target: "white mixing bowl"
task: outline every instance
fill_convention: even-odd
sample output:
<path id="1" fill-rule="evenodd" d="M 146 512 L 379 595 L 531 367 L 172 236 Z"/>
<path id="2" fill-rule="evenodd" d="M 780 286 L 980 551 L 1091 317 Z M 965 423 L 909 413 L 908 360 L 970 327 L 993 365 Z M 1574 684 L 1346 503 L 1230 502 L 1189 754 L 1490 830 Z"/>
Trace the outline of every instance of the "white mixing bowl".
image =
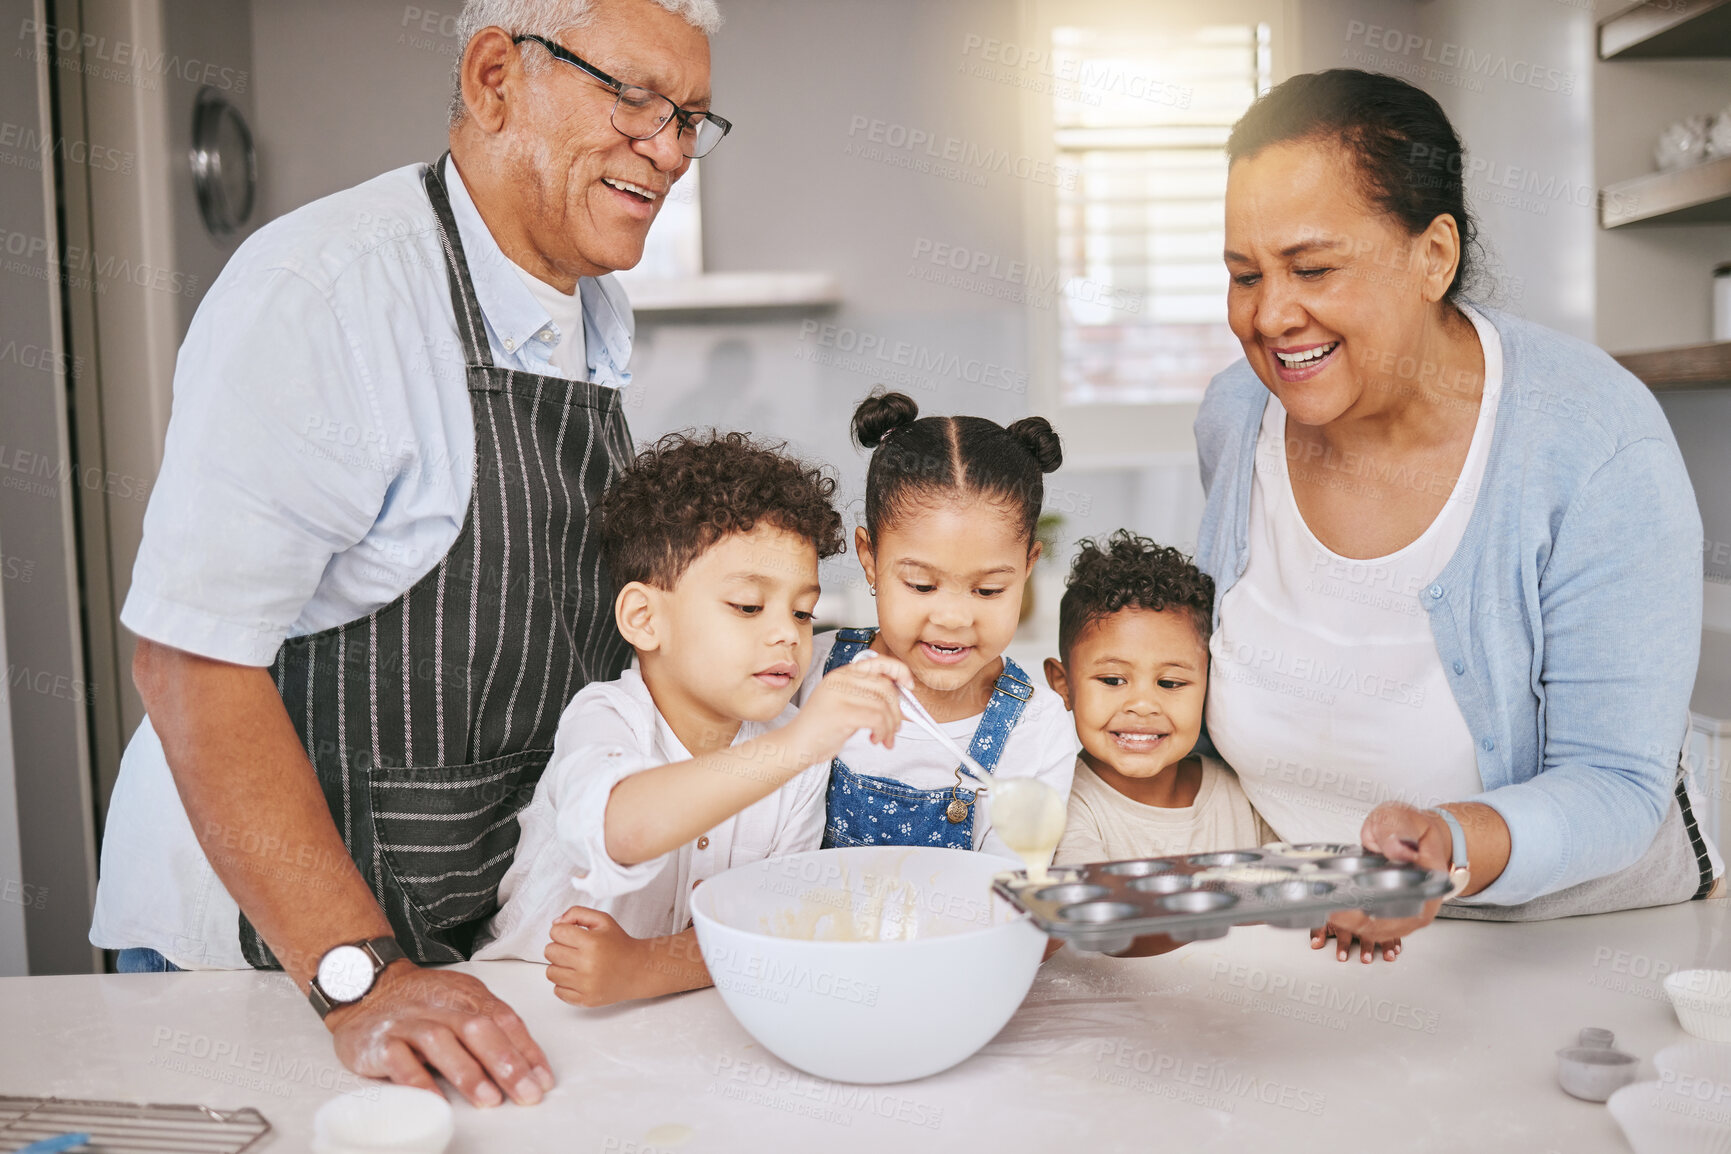
<path id="1" fill-rule="evenodd" d="M 750 864 L 708 879 L 695 892 L 691 906 L 701 952 L 726 1005 L 749 1033 L 783 1061 L 814 1075 L 836 1081 L 879 1084 L 925 1077 L 970 1057 L 1005 1025 L 1027 994 L 1047 939 L 1024 915 L 990 893 L 990 881 L 1009 864 L 991 855 L 931 847 L 850 847 L 797 854 Z"/>

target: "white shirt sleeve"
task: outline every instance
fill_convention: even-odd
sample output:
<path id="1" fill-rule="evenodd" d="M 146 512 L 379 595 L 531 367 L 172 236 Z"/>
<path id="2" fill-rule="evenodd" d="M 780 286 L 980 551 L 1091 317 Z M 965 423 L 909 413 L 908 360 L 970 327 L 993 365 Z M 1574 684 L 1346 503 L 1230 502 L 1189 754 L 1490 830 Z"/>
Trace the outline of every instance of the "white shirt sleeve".
<path id="1" fill-rule="evenodd" d="M 654 718 L 630 718 L 610 695 L 578 696 L 562 715 L 555 739 L 554 751 L 542 779 L 555 817 L 554 830 L 559 845 L 572 864 L 573 904 L 597 905 L 641 888 L 656 877 L 668 855 L 626 866 L 611 858 L 605 848 L 605 815 L 612 791 L 624 778 L 660 764 L 653 754 Z"/>
<path id="2" fill-rule="evenodd" d="M 279 266 L 250 271 L 206 297 L 180 350 L 163 462 L 145 517 L 144 534 L 121 621 L 139 636 L 215 659 L 253 666 L 267 665 L 314 592 L 332 557 L 363 539 L 385 503 L 404 446 L 388 443 L 359 342 L 328 297 L 305 278 Z"/>

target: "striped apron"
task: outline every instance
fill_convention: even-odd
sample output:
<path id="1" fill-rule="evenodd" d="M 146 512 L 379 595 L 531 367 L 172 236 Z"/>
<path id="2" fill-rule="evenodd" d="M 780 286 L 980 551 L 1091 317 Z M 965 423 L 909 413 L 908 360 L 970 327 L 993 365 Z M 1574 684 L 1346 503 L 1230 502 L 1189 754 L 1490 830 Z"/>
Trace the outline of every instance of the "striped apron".
<path id="1" fill-rule="evenodd" d="M 518 842 L 518 818 L 549 759 L 562 708 L 585 683 L 617 679 L 630 654 L 613 621 L 611 592 L 591 522 L 601 494 L 630 461 L 631 442 L 617 389 L 495 367 L 441 172 L 442 161 L 422 177 L 440 228 L 475 426 L 474 475 L 465 521 L 447 556 L 396 601 L 346 625 L 286 641 L 270 668 L 350 855 L 373 890 L 407 955 L 420 964 L 465 961 L 484 922 L 497 909 L 497 890 Z M 276 968 L 276 960 L 243 913 L 240 926 L 243 953 L 255 968 Z"/>

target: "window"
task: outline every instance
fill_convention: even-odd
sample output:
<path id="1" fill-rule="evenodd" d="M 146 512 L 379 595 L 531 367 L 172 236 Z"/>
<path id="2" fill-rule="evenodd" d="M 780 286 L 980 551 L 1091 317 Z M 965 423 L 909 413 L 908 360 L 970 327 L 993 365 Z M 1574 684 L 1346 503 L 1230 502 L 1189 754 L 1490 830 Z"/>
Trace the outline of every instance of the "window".
<path id="1" fill-rule="evenodd" d="M 1232 125 L 1257 95 L 1272 86 L 1271 26 L 1246 23 L 1152 32 L 1066 27 L 1053 28 L 1053 57 L 1073 83 L 1058 86 L 1053 115 L 1057 160 L 1077 176 L 1058 188 L 1058 266 L 1064 287 L 1060 337 L 1062 399 L 1066 404 L 1195 401 L 1211 376 L 1242 355 L 1226 323 L 1226 273 L 1222 262 L 1226 140 Z"/>

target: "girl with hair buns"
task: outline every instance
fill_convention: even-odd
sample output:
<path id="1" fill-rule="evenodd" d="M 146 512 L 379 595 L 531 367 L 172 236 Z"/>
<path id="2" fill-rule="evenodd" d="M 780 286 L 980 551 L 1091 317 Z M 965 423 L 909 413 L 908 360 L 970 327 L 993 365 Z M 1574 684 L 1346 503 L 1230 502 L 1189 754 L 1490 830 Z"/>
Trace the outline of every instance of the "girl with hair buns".
<path id="1" fill-rule="evenodd" d="M 1067 798 L 1078 744 L 1061 700 L 1003 654 L 1016 629 L 1022 592 L 1041 550 L 1034 531 L 1043 496 L 1042 474 L 1058 468 L 1062 458 L 1059 438 L 1045 418 L 1029 416 L 1006 427 L 978 416 L 919 416 L 916 402 L 898 392 L 869 396 L 853 414 L 853 436 L 872 453 L 867 475 L 864 525 L 856 529 L 856 552 L 879 611 L 877 628 L 844 629 L 814 639 L 813 665 L 834 670 L 866 650 L 900 659 L 914 675 L 914 693 L 951 738 L 1000 779 L 1035 776 Z M 985 850 L 1019 862 L 975 803 L 977 785 L 933 737 L 905 725 L 889 748 L 856 735 L 832 762 L 823 846 L 922 845 Z"/>

